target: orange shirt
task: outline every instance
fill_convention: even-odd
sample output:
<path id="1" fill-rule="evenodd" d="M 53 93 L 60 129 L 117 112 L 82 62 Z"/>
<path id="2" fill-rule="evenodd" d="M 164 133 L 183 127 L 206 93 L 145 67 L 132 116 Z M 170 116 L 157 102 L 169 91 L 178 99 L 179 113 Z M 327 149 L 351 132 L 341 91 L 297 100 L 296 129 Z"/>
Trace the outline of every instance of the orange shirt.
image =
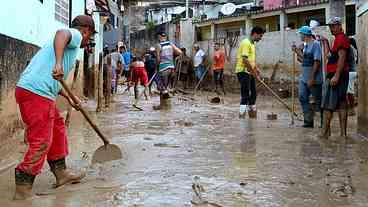
<path id="1" fill-rule="evenodd" d="M 215 51 L 214 55 L 214 59 L 213 70 L 223 70 L 225 65 L 225 53 L 221 50 L 217 50 L 219 51 Z"/>

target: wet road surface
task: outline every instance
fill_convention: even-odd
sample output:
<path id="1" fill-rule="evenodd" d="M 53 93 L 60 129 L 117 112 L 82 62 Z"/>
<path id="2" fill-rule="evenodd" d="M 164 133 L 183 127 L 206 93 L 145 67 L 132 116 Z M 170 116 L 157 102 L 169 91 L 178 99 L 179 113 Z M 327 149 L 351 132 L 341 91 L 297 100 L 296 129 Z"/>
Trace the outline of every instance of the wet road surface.
<path id="1" fill-rule="evenodd" d="M 177 97 L 172 99 L 173 108 L 168 111 L 156 111 L 152 109 L 152 103 L 157 104 L 159 98 L 155 97 L 148 101 L 141 101 L 144 112 L 137 111 L 131 106 L 133 98 L 115 96 L 115 102 L 108 111 L 98 114 L 92 113 L 94 118 L 114 144 L 118 144 L 124 151 L 124 159 L 104 164 L 90 165 L 90 160 L 95 149 L 103 143 L 77 112 L 74 112 L 69 132 L 70 152 L 68 163 L 74 169 L 83 169 L 87 171 L 87 177 L 81 184 L 65 186 L 59 189 L 52 189 L 53 178 L 46 165 L 42 174 L 35 180 L 34 191 L 38 196 L 31 201 L 15 202 L 11 200 L 14 189 L 13 169 L 8 170 L 0 175 L 0 206 L 40 206 L 44 207 L 115 206 L 180 207 L 192 206 L 253 207 L 304 207 L 319 206 L 323 207 L 368 206 L 368 142 L 360 141 L 354 134 L 353 128 L 349 131 L 353 138 L 346 141 L 336 136 L 338 128 L 334 128 L 332 140 L 322 141 L 317 138 L 318 129 L 304 129 L 290 125 L 290 117 L 286 111 L 268 97 L 260 97 L 258 108 L 258 120 L 239 120 L 237 100 L 236 96 L 226 97 L 224 104 L 214 105 L 209 104 L 207 94 L 200 94 L 194 102 L 189 99 Z M 277 121 L 266 121 L 269 112 L 276 112 L 279 116 Z M 13 158 L 21 159 L 22 147 L 14 152 Z M 89 103 L 88 107 L 93 111 L 95 103 Z M 356 121 L 350 121 L 352 127 Z M 21 135 L 17 144 L 22 140 Z"/>

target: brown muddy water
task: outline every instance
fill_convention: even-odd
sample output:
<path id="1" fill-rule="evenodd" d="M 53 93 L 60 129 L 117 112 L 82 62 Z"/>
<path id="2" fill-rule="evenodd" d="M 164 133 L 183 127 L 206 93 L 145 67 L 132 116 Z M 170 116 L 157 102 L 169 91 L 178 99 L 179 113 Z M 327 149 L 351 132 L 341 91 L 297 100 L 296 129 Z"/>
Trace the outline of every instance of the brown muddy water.
<path id="1" fill-rule="evenodd" d="M 68 163 L 74 169 L 83 169 L 87 171 L 87 177 L 81 184 L 65 186 L 59 189 L 52 189 L 53 178 L 45 164 L 44 172 L 35 180 L 34 191 L 37 195 L 31 201 L 15 202 L 11 200 L 14 189 L 13 168 L 0 174 L 0 206 L 69 207 L 91 206 L 154 207 L 219 207 L 320 207 L 368 206 L 368 163 L 367 142 L 359 140 L 354 134 L 355 117 L 351 117 L 349 133 L 351 138 L 346 141 L 336 136 L 338 128 L 334 128 L 332 140 L 322 141 L 317 138 L 319 129 L 304 129 L 290 125 L 290 115 L 278 104 L 269 97 L 259 97 L 258 120 L 238 120 L 238 97 L 234 95 L 227 96 L 223 104 L 214 105 L 208 103 L 208 93 L 203 93 L 196 96 L 196 101 L 178 96 L 172 99 L 173 107 L 168 111 L 154 111 L 151 104 L 158 104 L 158 98 L 154 97 L 149 101 L 141 101 L 144 112 L 137 111 L 131 106 L 133 97 L 116 96 L 114 105 L 105 112 L 98 114 L 93 113 L 95 103 L 87 104 L 102 130 L 117 144 L 124 150 L 124 159 L 104 164 L 90 165 L 92 154 L 102 143 L 93 131 L 76 111 L 74 113 L 69 131 L 70 153 Z M 271 112 L 278 113 L 278 121 L 267 121 L 266 117 Z M 13 158 L 20 159 L 25 146 L 14 152 Z M 16 144 L 20 145 L 22 139 L 20 135 Z"/>

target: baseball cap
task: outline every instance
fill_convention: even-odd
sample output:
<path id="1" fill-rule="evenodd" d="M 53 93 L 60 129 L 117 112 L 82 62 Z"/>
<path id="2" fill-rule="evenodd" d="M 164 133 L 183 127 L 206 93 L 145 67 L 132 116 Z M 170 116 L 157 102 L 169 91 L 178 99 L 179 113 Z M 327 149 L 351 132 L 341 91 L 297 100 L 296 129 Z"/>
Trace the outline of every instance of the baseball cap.
<path id="1" fill-rule="evenodd" d="M 311 29 L 313 29 L 319 26 L 320 25 L 318 21 L 314 20 L 311 20 L 309 25 Z"/>
<path id="2" fill-rule="evenodd" d="M 339 17 L 334 17 L 330 19 L 327 24 L 329 25 L 333 25 L 342 24 L 342 19 Z"/>
<path id="3" fill-rule="evenodd" d="M 95 25 L 94 21 L 92 17 L 87 15 L 80 15 L 76 17 L 75 17 L 72 22 L 72 27 L 79 26 L 85 27 L 89 27 L 93 33 L 94 34 L 98 32 L 95 29 Z"/>
<path id="4" fill-rule="evenodd" d="M 168 35 L 164 32 L 160 32 L 159 35 L 165 37 Z"/>
<path id="5" fill-rule="evenodd" d="M 312 31 L 310 27 L 308 26 L 302 26 L 302 27 L 298 29 L 298 33 L 300 33 L 306 35 L 312 35 Z"/>

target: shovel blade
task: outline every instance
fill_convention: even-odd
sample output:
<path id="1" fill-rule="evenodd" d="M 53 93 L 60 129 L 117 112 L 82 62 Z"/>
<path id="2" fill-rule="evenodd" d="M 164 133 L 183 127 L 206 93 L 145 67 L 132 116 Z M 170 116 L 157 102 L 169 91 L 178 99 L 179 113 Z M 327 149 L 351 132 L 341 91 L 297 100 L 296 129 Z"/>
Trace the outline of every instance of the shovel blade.
<path id="1" fill-rule="evenodd" d="M 119 160 L 123 158 L 123 156 L 121 150 L 117 145 L 111 144 L 106 144 L 108 145 L 104 145 L 98 148 L 93 155 L 92 160 L 92 164 L 98 163 L 102 163 L 115 160 Z"/>

